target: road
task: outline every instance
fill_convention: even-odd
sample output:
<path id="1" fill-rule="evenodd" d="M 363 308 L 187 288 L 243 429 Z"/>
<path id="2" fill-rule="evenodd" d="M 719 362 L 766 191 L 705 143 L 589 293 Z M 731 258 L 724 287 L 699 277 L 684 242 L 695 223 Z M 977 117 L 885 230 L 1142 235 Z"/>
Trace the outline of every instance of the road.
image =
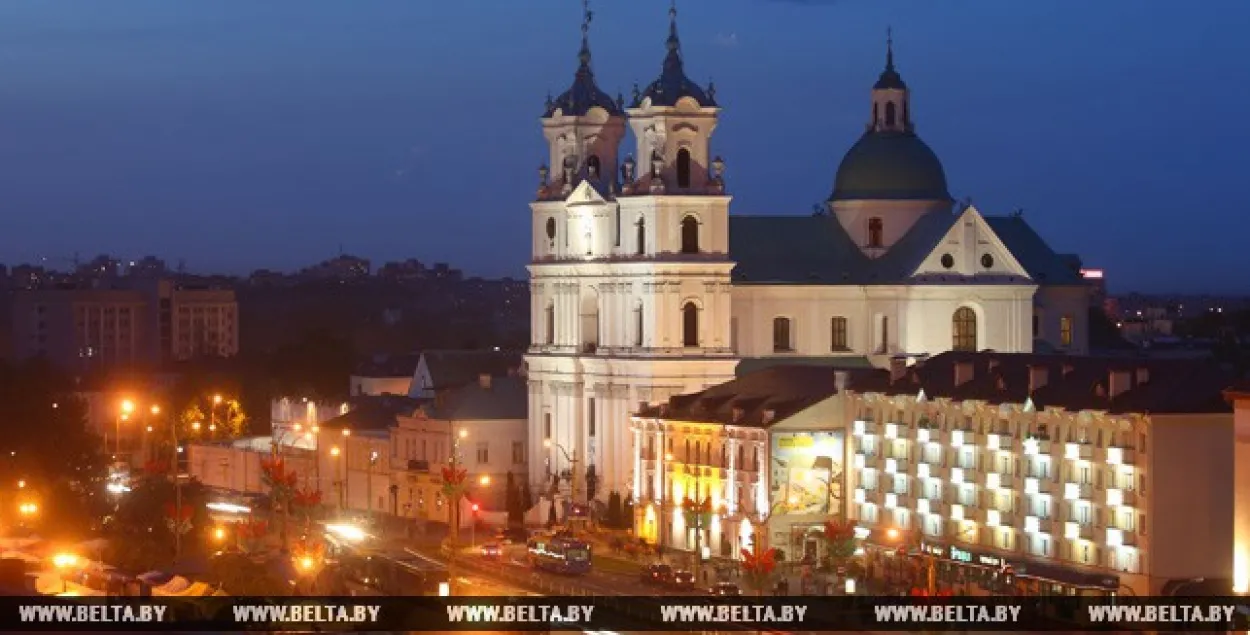
<path id="1" fill-rule="evenodd" d="M 510 580 L 524 580 L 539 584 L 545 589 L 553 589 L 561 592 L 549 594 L 576 595 L 636 596 L 653 596 L 657 595 L 698 597 L 700 592 L 685 591 L 645 584 L 636 577 L 623 574 L 593 570 L 588 574 L 572 576 L 534 570 L 526 560 L 526 549 L 524 545 L 503 546 L 503 552 L 499 557 L 485 558 L 477 550 L 466 549 L 459 558 L 479 571 L 494 569 L 499 572 L 498 576 L 490 576 Z"/>

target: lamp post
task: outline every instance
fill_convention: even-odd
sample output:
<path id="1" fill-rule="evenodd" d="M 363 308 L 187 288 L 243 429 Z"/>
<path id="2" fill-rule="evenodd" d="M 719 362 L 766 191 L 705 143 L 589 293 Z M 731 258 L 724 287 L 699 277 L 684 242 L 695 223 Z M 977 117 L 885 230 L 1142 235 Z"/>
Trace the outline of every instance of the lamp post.
<path id="1" fill-rule="evenodd" d="M 348 464 L 344 466 L 341 490 L 341 507 L 344 509 L 350 509 L 350 464 L 349 460 L 350 456 L 350 441 L 351 431 L 347 428 L 343 428 L 341 432 L 344 445 L 342 450 L 346 453 L 342 461 Z"/>
<path id="2" fill-rule="evenodd" d="M 674 503 L 671 499 L 669 487 L 670 483 L 667 473 L 670 464 L 673 459 L 673 454 L 670 452 L 666 452 L 663 457 L 663 463 L 660 467 L 661 473 L 660 494 L 661 498 L 660 509 L 660 525 L 658 529 L 658 545 L 662 554 L 664 550 L 666 541 L 665 537 L 669 530 L 672 520 L 670 511 L 670 517 L 666 522 L 664 512 L 666 504 L 672 509 Z"/>
<path id="3" fill-rule="evenodd" d="M 181 541 L 182 529 L 181 525 L 182 509 L 182 494 L 180 472 L 180 453 L 179 440 L 176 421 L 171 419 L 170 427 L 173 444 L 171 468 L 175 494 L 175 506 L 174 527 L 175 549 L 174 562 L 178 561 L 181 551 Z M 159 414 L 159 408 L 154 411 Z"/>
<path id="4" fill-rule="evenodd" d="M 129 419 L 130 414 L 134 411 L 135 407 L 134 403 L 128 399 L 121 402 L 119 415 L 115 421 L 115 440 L 114 461 L 118 460 L 117 457 L 120 453 L 120 428 L 121 422 Z"/>
<path id="5" fill-rule="evenodd" d="M 223 399 L 220 394 L 215 394 L 212 399 L 212 402 L 210 406 L 210 432 L 215 432 L 216 428 L 216 407 L 222 403 Z"/>
<path id="6" fill-rule="evenodd" d="M 338 507 L 341 516 L 344 505 L 342 474 L 341 467 L 342 463 L 340 459 L 341 451 L 337 445 L 330 448 L 330 455 L 335 463 L 335 485 L 338 496 Z"/>
<path id="7" fill-rule="evenodd" d="M 463 483 L 455 483 L 451 488 L 451 500 L 453 519 L 452 539 L 453 553 L 453 559 L 459 540 L 460 520 L 460 501 L 463 496 Z M 467 429 L 462 428 L 456 431 L 448 430 L 452 440 L 451 447 L 450 466 L 452 475 L 457 476 L 460 469 L 460 441 L 468 437 Z"/>

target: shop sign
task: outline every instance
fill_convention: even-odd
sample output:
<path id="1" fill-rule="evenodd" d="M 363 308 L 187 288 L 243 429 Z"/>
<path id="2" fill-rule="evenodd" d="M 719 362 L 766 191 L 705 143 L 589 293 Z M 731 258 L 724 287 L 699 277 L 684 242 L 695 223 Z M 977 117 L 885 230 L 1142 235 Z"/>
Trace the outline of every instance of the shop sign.
<path id="1" fill-rule="evenodd" d="M 921 550 L 924 554 L 935 556 L 940 558 L 945 557 L 945 549 L 943 546 L 930 544 L 921 544 Z"/>

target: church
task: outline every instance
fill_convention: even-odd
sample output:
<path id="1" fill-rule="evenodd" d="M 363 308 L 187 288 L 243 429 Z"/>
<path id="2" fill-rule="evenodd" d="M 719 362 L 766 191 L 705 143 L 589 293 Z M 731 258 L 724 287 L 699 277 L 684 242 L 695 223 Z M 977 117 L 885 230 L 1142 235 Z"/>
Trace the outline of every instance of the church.
<path id="1" fill-rule="evenodd" d="M 687 76 L 673 7 L 660 75 L 628 100 L 601 91 L 592 72 L 587 11 L 573 85 L 547 103 L 540 121 L 550 152 L 532 204 L 531 345 L 528 351 L 530 482 L 549 483 L 558 475 L 562 491 L 581 501 L 592 487 L 600 500 L 613 491 L 629 496 L 633 481 L 631 413 L 676 395 L 699 391 L 769 365 L 800 364 L 845 368 L 903 364 L 948 351 L 1087 353 L 1088 290 L 1072 257 L 1056 254 L 1019 214 L 992 216 L 952 201 L 942 163 L 917 133 L 909 88 L 895 66 L 892 42 L 887 45 L 885 67 L 867 95 L 865 132 L 840 161 L 825 211 L 788 216 L 731 215 L 726 163 L 711 145 L 721 109 L 713 85 L 701 86 Z"/>

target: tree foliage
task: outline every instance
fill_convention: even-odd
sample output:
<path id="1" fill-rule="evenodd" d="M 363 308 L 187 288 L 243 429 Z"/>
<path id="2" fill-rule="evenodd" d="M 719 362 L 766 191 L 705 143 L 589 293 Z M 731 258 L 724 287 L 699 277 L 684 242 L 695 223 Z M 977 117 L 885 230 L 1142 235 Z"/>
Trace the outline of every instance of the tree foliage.
<path id="1" fill-rule="evenodd" d="M 124 570 L 139 572 L 162 568 L 173 561 L 175 540 L 172 520 L 183 517 L 191 529 L 207 527 L 209 523 L 206 506 L 207 494 L 203 485 L 194 480 L 182 486 L 181 499 L 183 511 L 174 510 L 171 520 L 171 510 L 177 497 L 173 483 L 166 478 L 154 475 L 141 478 L 132 485 L 132 491 L 122 494 L 117 503 L 117 509 L 107 526 L 109 549 L 106 560 Z M 181 553 L 188 555 L 200 552 L 205 548 L 203 541 L 189 540 L 184 536 Z"/>
<path id="2" fill-rule="evenodd" d="M 513 473 L 509 471 L 506 476 L 506 485 L 505 500 L 509 526 L 520 526 L 524 524 L 524 513 L 522 493 L 518 487 Z"/>
<path id="3" fill-rule="evenodd" d="M 767 587 L 769 582 L 776 567 L 776 550 L 772 548 L 765 550 L 760 549 L 758 543 L 754 543 L 751 549 L 742 549 L 741 554 L 743 559 L 741 567 L 748 586 L 758 593 Z"/>
<path id="4" fill-rule="evenodd" d="M 197 395 L 181 409 L 177 417 L 178 435 L 180 439 L 195 440 L 220 440 L 239 438 L 247 429 L 248 418 L 245 413 L 241 402 L 235 398 L 214 393 Z M 219 404 L 216 397 L 222 397 Z"/>

